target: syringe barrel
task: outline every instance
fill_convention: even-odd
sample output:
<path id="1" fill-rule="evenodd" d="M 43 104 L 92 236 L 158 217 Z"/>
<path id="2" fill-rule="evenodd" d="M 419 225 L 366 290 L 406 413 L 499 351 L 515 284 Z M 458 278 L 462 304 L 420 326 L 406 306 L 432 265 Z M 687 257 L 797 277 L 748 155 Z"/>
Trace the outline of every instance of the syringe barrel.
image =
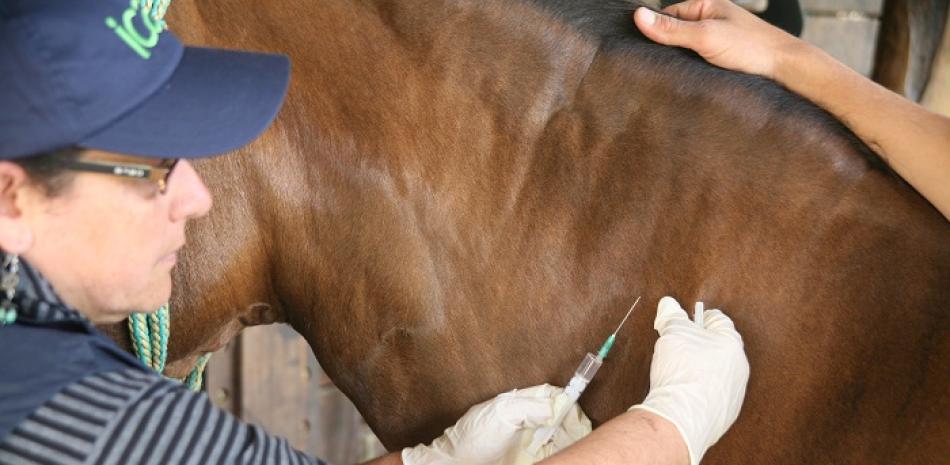
<path id="1" fill-rule="evenodd" d="M 562 423 L 572 407 L 577 401 L 603 363 L 603 359 L 591 353 L 588 353 L 576 370 L 574 375 L 565 388 L 564 392 L 569 399 L 569 403 L 561 404 L 552 426 L 539 428 L 534 432 L 532 441 L 527 450 L 531 455 L 536 456 L 538 450 L 552 438 L 557 429 Z"/>
<path id="2" fill-rule="evenodd" d="M 603 363 L 603 359 L 591 353 L 588 353 L 575 371 L 575 376 L 580 376 L 589 381 L 593 378 Z"/>
<path id="3" fill-rule="evenodd" d="M 593 354 L 588 353 L 575 372 L 569 383 L 565 388 L 565 392 L 572 402 L 576 402 L 587 386 L 602 364 L 603 360 Z"/>

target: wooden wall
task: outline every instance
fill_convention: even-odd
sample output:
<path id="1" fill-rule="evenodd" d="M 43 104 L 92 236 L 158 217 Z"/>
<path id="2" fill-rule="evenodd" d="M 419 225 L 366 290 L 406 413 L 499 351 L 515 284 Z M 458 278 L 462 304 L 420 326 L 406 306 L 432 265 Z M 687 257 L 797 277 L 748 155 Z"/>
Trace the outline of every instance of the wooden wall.
<path id="1" fill-rule="evenodd" d="M 883 0 L 799 0 L 806 15 L 802 38 L 821 47 L 833 56 L 866 76 L 871 74 L 883 3 Z"/>
<path id="2" fill-rule="evenodd" d="M 249 422 L 264 426 L 270 433 L 286 437 L 294 447 L 337 465 L 357 464 L 383 454 L 385 450 L 372 433 L 352 404 L 333 384 L 320 368 L 308 345 L 296 332 L 285 324 L 250 328 L 212 357 L 206 373 L 206 391 L 213 402 Z"/>
<path id="3" fill-rule="evenodd" d="M 932 111 L 937 112 L 946 116 L 950 117 L 950 15 L 948 18 L 944 31 L 940 51 L 934 63 L 929 83 L 921 100 L 921 104 Z"/>

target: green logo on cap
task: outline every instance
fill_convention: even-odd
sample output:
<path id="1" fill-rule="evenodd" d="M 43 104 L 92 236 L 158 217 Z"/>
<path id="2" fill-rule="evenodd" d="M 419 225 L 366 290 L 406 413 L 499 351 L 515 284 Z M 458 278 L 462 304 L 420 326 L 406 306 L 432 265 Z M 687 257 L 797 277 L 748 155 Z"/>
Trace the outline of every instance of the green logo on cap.
<path id="1" fill-rule="evenodd" d="M 105 24 L 117 34 L 119 38 L 144 59 L 150 59 L 151 51 L 158 43 L 160 33 L 167 29 L 163 17 L 171 0 L 159 0 L 156 4 L 151 0 L 146 0 L 143 5 L 140 0 L 131 0 L 129 8 L 124 11 L 121 17 L 121 22 L 112 17 L 105 18 Z M 141 27 L 136 26 L 135 20 L 138 16 Z M 139 32 L 144 28 L 145 34 Z"/>

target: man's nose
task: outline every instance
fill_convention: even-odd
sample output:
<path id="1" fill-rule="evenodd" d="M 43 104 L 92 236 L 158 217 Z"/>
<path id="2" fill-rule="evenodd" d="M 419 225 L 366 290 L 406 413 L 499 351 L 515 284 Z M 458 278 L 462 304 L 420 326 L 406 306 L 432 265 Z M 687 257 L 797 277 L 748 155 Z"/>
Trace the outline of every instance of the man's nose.
<path id="1" fill-rule="evenodd" d="M 170 176 L 168 194 L 174 196 L 170 213 L 172 221 L 179 221 L 201 217 L 208 213 L 212 205 L 211 195 L 201 178 L 190 163 L 186 160 L 180 160 Z"/>

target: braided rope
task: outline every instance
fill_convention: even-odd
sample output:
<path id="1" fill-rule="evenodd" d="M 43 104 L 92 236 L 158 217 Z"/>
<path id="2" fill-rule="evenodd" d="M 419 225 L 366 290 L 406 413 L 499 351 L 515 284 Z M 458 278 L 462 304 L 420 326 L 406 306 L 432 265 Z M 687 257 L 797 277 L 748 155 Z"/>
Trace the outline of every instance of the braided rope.
<path id="1" fill-rule="evenodd" d="M 160 332 L 159 343 L 159 347 L 165 348 L 159 352 L 158 366 L 160 367 L 159 372 L 163 372 L 167 361 L 167 352 L 168 340 L 170 332 L 170 322 L 169 307 L 167 303 L 161 307 L 157 313 L 158 324 L 160 328 L 164 328 L 166 329 Z"/>
<path id="2" fill-rule="evenodd" d="M 162 305 L 156 313 L 147 314 L 146 318 L 148 322 L 149 334 L 149 342 L 151 347 L 156 348 L 161 348 L 161 329 L 158 314 L 162 312 L 166 307 Z M 160 362 L 162 350 L 153 350 L 150 356 L 150 361 L 149 366 L 156 371 L 161 372 L 164 370 L 164 366 Z"/>
<path id="3" fill-rule="evenodd" d="M 133 313 L 128 317 L 129 332 L 133 350 L 136 356 L 144 365 L 162 375 L 167 361 L 167 348 L 170 331 L 170 310 L 167 303 L 153 313 Z M 203 373 L 212 354 L 207 352 L 199 357 L 190 373 L 186 378 L 177 380 L 183 382 L 194 391 L 200 391 L 203 383 Z"/>
<path id="4" fill-rule="evenodd" d="M 147 313 L 135 313 L 129 316 L 129 331 L 133 349 L 136 355 L 143 364 L 150 368 L 154 368 L 151 363 L 152 357 L 152 349 L 148 336 Z"/>
<path id="5" fill-rule="evenodd" d="M 193 369 L 184 382 L 192 391 L 200 391 L 203 381 L 203 376 L 205 368 L 212 354 L 210 353 L 205 353 L 198 358 Z"/>

